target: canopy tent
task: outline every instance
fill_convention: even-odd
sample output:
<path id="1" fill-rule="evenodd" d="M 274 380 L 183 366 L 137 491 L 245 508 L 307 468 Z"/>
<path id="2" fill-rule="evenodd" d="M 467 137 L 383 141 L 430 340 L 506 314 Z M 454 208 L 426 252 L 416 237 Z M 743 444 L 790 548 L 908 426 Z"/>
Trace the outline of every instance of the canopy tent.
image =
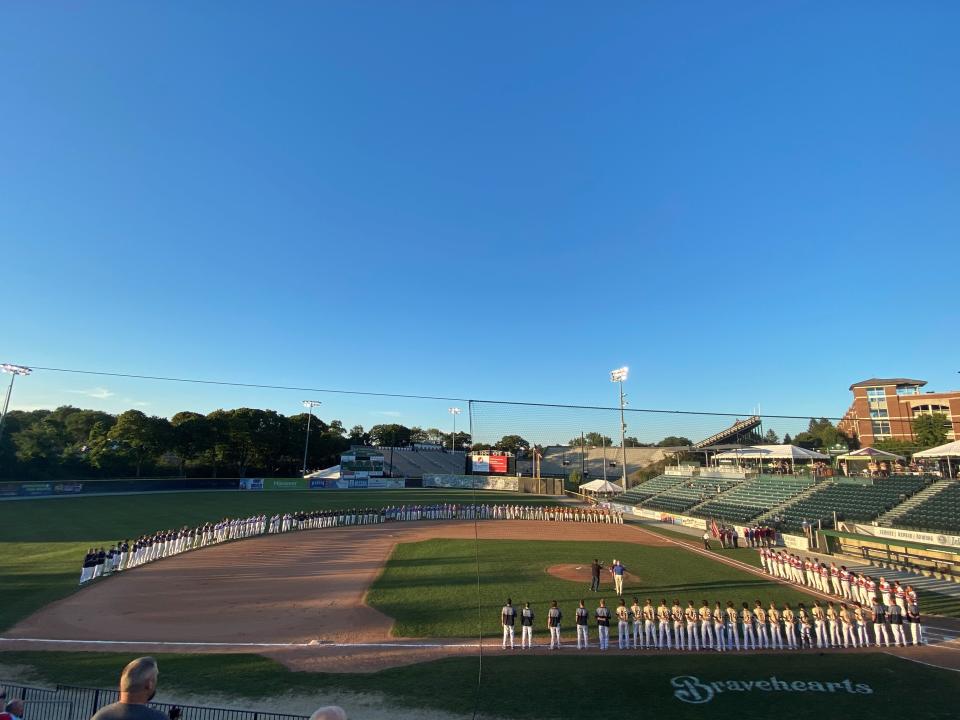
<path id="1" fill-rule="evenodd" d="M 740 449 L 727 451 L 716 455 L 715 459 L 759 459 L 820 460 L 830 459 L 828 455 L 792 445 L 776 445 L 760 445 L 745 447 Z"/>
<path id="2" fill-rule="evenodd" d="M 906 459 L 903 456 L 871 447 L 866 447 L 838 456 L 836 460 L 845 460 L 849 461 L 854 460 L 868 461 L 875 460 L 897 460 L 902 462 Z"/>
<path id="3" fill-rule="evenodd" d="M 621 486 L 605 480 L 599 479 L 598 479 L 581 484 L 578 488 L 582 491 L 586 491 L 596 493 L 620 493 L 624 492 L 624 488 Z"/>
<path id="4" fill-rule="evenodd" d="M 914 452 L 913 458 L 946 458 L 947 462 L 948 476 L 953 478 L 953 468 L 951 458 L 960 457 L 960 439 L 946 444 L 915 453 Z"/>
<path id="5" fill-rule="evenodd" d="M 341 465 L 337 465 L 332 467 L 310 473 L 304 476 L 305 478 L 310 479 L 339 480 L 341 477 Z"/>
<path id="6" fill-rule="evenodd" d="M 755 459 L 762 468 L 762 460 L 789 460 L 792 472 L 796 460 L 823 460 L 830 459 L 827 455 L 793 445 L 775 445 L 760 445 L 750 446 L 739 449 L 727 451 L 714 456 L 715 460 L 732 460 Z"/>

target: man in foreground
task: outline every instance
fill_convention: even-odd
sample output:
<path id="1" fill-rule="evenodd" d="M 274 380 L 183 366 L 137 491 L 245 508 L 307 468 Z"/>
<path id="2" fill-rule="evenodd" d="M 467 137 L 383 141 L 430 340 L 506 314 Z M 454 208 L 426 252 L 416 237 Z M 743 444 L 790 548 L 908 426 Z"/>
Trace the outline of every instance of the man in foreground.
<path id="1" fill-rule="evenodd" d="M 146 705 L 156 694 L 158 678 L 158 665 L 153 657 L 142 657 L 132 661 L 123 669 L 120 680 L 120 696 L 119 701 L 99 709 L 91 720 L 167 720 L 167 715 Z"/>

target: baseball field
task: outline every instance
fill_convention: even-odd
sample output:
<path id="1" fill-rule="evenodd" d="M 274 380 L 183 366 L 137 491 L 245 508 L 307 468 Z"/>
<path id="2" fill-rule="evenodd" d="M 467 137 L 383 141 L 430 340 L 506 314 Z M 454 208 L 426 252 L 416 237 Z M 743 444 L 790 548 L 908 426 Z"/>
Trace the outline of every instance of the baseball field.
<path id="1" fill-rule="evenodd" d="M 600 594 L 588 591 L 590 560 L 619 558 L 626 567 L 625 596 L 672 601 L 811 603 L 814 597 L 758 574 L 753 550 L 701 553 L 688 538 L 633 525 L 604 525 L 513 520 L 407 522 L 284 533 L 222 544 L 172 557 L 76 588 L 84 550 L 156 530 L 258 513 L 425 502 L 472 502 L 471 491 L 426 491 L 311 493 L 190 493 L 16 501 L 4 505 L 10 520 L 0 528 L 0 574 L 5 601 L 0 606 L 0 680 L 113 687 L 120 667 L 133 656 L 150 653 L 161 661 L 161 699 L 308 714 L 315 705 L 338 701 L 355 717 L 484 717 L 523 718 L 613 717 L 640 710 L 685 717 L 741 717 L 744 713 L 779 712 L 791 717 L 907 712 L 921 718 L 954 717 L 960 698 L 956 641 L 907 650 L 757 652 L 749 653 L 626 651 L 616 650 L 616 627 L 609 652 L 576 651 L 571 618 L 580 597 L 593 609 L 600 597 L 615 605 L 611 579 L 605 574 Z M 512 650 L 501 651 L 499 610 L 508 596 L 518 605 L 529 601 L 537 614 L 534 650 Z M 552 599 L 564 610 L 563 650 L 547 651 L 546 610 Z M 554 502 L 549 498 L 480 492 L 479 502 Z"/>

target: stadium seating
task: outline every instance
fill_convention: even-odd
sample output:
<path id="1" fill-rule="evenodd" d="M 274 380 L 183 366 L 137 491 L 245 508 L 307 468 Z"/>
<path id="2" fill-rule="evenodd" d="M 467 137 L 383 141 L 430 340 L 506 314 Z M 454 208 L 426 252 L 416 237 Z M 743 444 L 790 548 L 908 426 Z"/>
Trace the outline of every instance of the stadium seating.
<path id="1" fill-rule="evenodd" d="M 727 522 L 745 523 L 767 512 L 772 508 L 783 503 L 807 489 L 815 482 L 810 477 L 774 476 L 760 476 L 752 480 L 743 483 L 713 500 L 707 502 L 692 511 L 693 515 L 706 518 L 714 518 Z"/>
<path id="2" fill-rule="evenodd" d="M 690 508 L 740 484 L 741 480 L 735 480 L 708 478 L 686 479 L 678 485 L 664 492 L 641 503 L 643 507 L 671 512 L 680 513 Z"/>
<path id="3" fill-rule="evenodd" d="M 896 522 L 896 526 L 922 530 L 956 534 L 960 534 L 960 481 L 952 483 L 935 495 L 925 500 L 899 517 Z"/>
<path id="4" fill-rule="evenodd" d="M 894 476 L 889 478 L 875 480 L 872 484 L 833 482 L 792 504 L 777 513 L 783 520 L 785 529 L 796 531 L 800 529 L 804 520 L 815 526 L 821 520 L 825 526 L 832 526 L 834 510 L 842 518 L 849 521 L 871 521 L 917 492 L 931 482 L 930 478 L 919 476 Z"/>
<path id="5" fill-rule="evenodd" d="M 415 451 L 397 448 L 392 455 L 392 475 L 414 478 L 420 478 L 425 474 L 463 474 L 465 470 L 465 456 L 463 452 L 424 451 Z M 391 451 L 389 447 L 378 448 L 384 454 L 384 470 L 389 472 L 391 468 Z"/>
<path id="6" fill-rule="evenodd" d="M 615 502 L 638 505 L 642 502 L 683 482 L 690 482 L 691 478 L 687 477 L 671 475 L 660 475 L 636 486 L 628 490 L 624 493 L 614 498 Z"/>

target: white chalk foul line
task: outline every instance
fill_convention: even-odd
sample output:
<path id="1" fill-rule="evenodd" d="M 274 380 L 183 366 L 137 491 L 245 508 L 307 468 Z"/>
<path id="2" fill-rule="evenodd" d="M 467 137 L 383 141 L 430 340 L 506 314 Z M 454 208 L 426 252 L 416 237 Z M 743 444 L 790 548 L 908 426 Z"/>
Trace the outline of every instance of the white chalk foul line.
<path id="1" fill-rule="evenodd" d="M 36 638 L 14 638 L 0 637 L 0 642 L 19 643 L 83 645 L 154 646 L 258 648 L 439 648 L 478 648 L 479 644 L 475 642 L 467 643 L 417 643 L 409 642 L 349 643 L 325 641 L 293 643 L 219 642 L 129 640 L 91 640 Z"/>
<path id="2" fill-rule="evenodd" d="M 883 653 L 900 659 L 930 667 L 955 672 L 960 672 L 957 668 L 952 668 L 931 663 L 905 656 L 898 655 L 888 651 L 883 651 Z"/>

